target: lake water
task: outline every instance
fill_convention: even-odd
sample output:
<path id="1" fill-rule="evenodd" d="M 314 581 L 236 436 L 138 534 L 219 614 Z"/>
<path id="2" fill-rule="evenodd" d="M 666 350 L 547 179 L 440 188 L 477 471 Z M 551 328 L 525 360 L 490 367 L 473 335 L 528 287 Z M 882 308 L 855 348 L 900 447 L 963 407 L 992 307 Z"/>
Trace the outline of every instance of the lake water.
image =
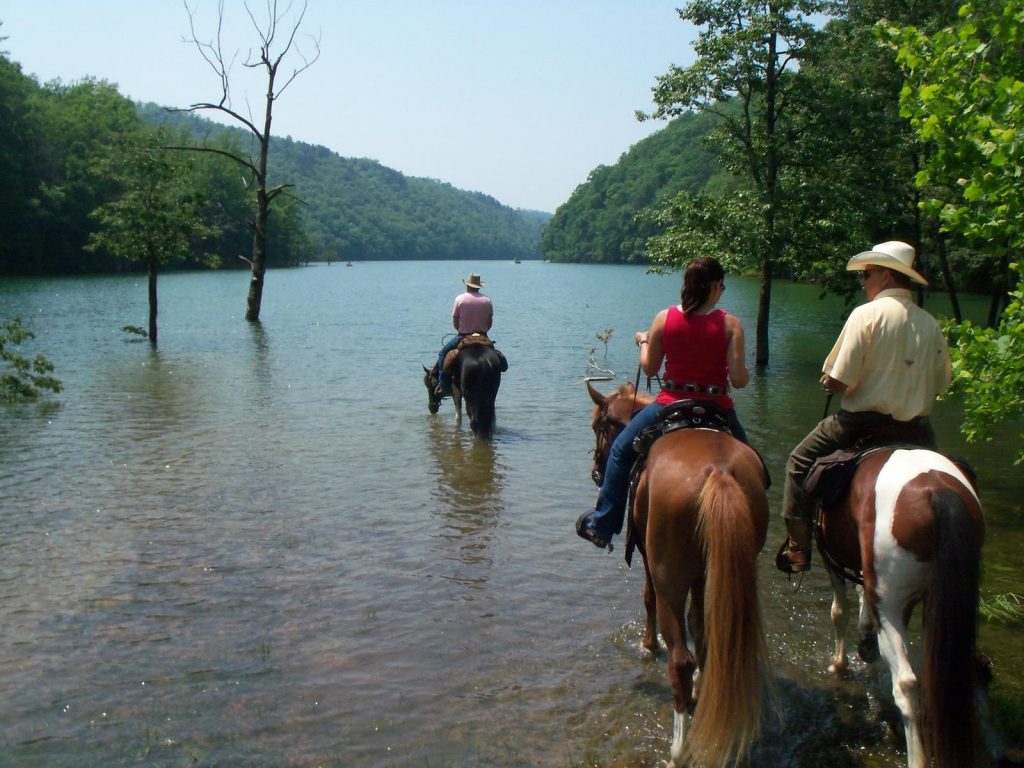
<path id="1" fill-rule="evenodd" d="M 590 351 L 623 382 L 637 374 L 632 334 L 678 296 L 679 276 L 648 276 L 642 268 L 485 262 L 335 264 L 268 273 L 260 325 L 243 321 L 247 273 L 165 274 L 160 279 L 160 350 L 121 331 L 124 325 L 146 325 L 146 287 L 142 276 L 0 281 L 0 319 L 20 315 L 66 389 L 35 404 L 0 406 L 0 766 L 144 765 L 349 766 L 656 766 L 667 757 L 672 718 L 665 662 L 640 652 L 642 571 L 577 539 L 572 522 L 597 497 L 590 471 L 590 402 L 582 384 Z M 786 726 L 771 726 L 754 753 L 753 766 L 896 766 L 904 757 L 890 727 L 881 671 L 855 660 L 847 680 L 836 682 L 825 671 L 831 650 L 828 582 L 817 563 L 798 594 L 770 562 L 784 529 L 777 516 L 785 457 L 823 413 L 817 370 L 843 321 L 840 302 L 818 300 L 816 288 L 779 283 L 774 288 L 770 366 L 735 396 L 740 417 L 773 474 L 773 521 L 760 565 L 772 660 L 786 703 Z M 428 415 L 420 364 L 430 365 L 448 329 L 451 303 L 468 271 L 481 272 L 496 306 L 493 336 L 511 363 L 498 397 L 498 429 L 493 443 L 480 443 L 455 422 L 450 399 L 436 416 Z M 985 592 L 1019 591 L 1024 479 L 1006 447 L 963 445 L 955 404 L 942 403 L 935 418 L 941 446 L 976 463 L 989 524 Z M 986 627 L 982 647 L 993 656 L 1000 691 L 1021 693 L 1020 632 Z M 758 284 L 730 278 L 723 305 L 744 320 L 752 344 Z M 607 351 L 596 335 L 613 328 Z"/>

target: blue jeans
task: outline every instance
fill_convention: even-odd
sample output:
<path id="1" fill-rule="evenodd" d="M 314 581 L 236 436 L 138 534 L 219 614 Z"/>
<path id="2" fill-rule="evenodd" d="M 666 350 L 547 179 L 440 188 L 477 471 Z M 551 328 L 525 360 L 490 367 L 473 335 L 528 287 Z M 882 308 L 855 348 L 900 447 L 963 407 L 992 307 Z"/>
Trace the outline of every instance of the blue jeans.
<path id="1" fill-rule="evenodd" d="M 439 354 L 437 367 L 438 371 L 438 379 L 439 383 L 445 390 L 450 392 L 452 387 L 451 377 L 444 372 L 444 362 L 445 358 L 449 352 L 457 347 L 460 341 L 464 338 L 464 334 L 455 334 L 446 341 Z"/>
<path id="2" fill-rule="evenodd" d="M 612 535 L 620 533 L 624 522 L 630 472 L 637 457 L 633 444 L 635 437 L 644 429 L 656 423 L 664 404 L 655 402 L 645 407 L 635 415 L 614 441 L 610 450 L 596 507 L 590 523 L 601 537 L 610 539 Z M 733 409 L 728 409 L 729 426 L 737 440 L 747 443 L 747 436 Z"/>

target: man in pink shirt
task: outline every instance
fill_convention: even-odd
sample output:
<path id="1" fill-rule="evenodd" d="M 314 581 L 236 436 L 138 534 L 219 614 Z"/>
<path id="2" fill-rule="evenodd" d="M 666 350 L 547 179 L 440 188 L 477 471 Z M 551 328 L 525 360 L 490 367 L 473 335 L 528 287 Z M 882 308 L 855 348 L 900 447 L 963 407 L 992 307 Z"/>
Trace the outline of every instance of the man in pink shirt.
<path id="1" fill-rule="evenodd" d="M 464 281 L 466 291 L 457 296 L 453 304 L 452 321 L 456 334 L 447 341 L 439 353 L 437 368 L 439 382 L 434 394 L 440 396 L 451 395 L 451 377 L 444 372 L 444 360 L 449 351 L 455 348 L 464 337 L 470 334 L 478 333 L 486 335 L 491 328 L 493 317 L 493 306 L 491 300 L 479 292 L 484 285 L 478 273 L 471 273 Z"/>

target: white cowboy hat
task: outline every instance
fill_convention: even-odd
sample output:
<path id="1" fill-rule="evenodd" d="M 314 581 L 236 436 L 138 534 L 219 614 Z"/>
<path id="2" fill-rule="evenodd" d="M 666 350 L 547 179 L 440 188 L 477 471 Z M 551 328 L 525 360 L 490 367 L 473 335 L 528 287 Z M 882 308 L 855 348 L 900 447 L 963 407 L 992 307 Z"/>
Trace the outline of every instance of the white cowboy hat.
<path id="1" fill-rule="evenodd" d="M 468 287 L 480 289 L 485 285 L 482 281 L 480 275 L 476 273 L 470 273 L 468 277 L 464 281 L 465 285 Z"/>
<path id="2" fill-rule="evenodd" d="M 929 281 L 913 268 L 915 252 L 913 247 L 901 241 L 888 241 L 876 245 L 870 250 L 859 253 L 850 259 L 847 265 L 847 271 L 862 271 L 869 266 L 878 266 L 898 272 L 907 276 L 916 283 L 927 286 Z"/>

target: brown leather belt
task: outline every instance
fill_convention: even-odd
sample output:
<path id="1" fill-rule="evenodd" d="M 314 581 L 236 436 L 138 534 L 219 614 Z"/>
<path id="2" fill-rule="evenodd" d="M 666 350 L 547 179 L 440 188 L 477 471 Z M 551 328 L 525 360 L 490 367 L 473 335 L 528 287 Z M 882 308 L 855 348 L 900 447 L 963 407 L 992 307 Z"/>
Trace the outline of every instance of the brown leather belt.
<path id="1" fill-rule="evenodd" d="M 719 385 L 711 385 L 703 386 L 695 383 L 677 382 L 667 379 L 664 383 L 663 388 L 668 390 L 685 392 L 691 394 L 704 394 L 714 396 L 723 396 L 727 394 L 727 388 Z"/>

